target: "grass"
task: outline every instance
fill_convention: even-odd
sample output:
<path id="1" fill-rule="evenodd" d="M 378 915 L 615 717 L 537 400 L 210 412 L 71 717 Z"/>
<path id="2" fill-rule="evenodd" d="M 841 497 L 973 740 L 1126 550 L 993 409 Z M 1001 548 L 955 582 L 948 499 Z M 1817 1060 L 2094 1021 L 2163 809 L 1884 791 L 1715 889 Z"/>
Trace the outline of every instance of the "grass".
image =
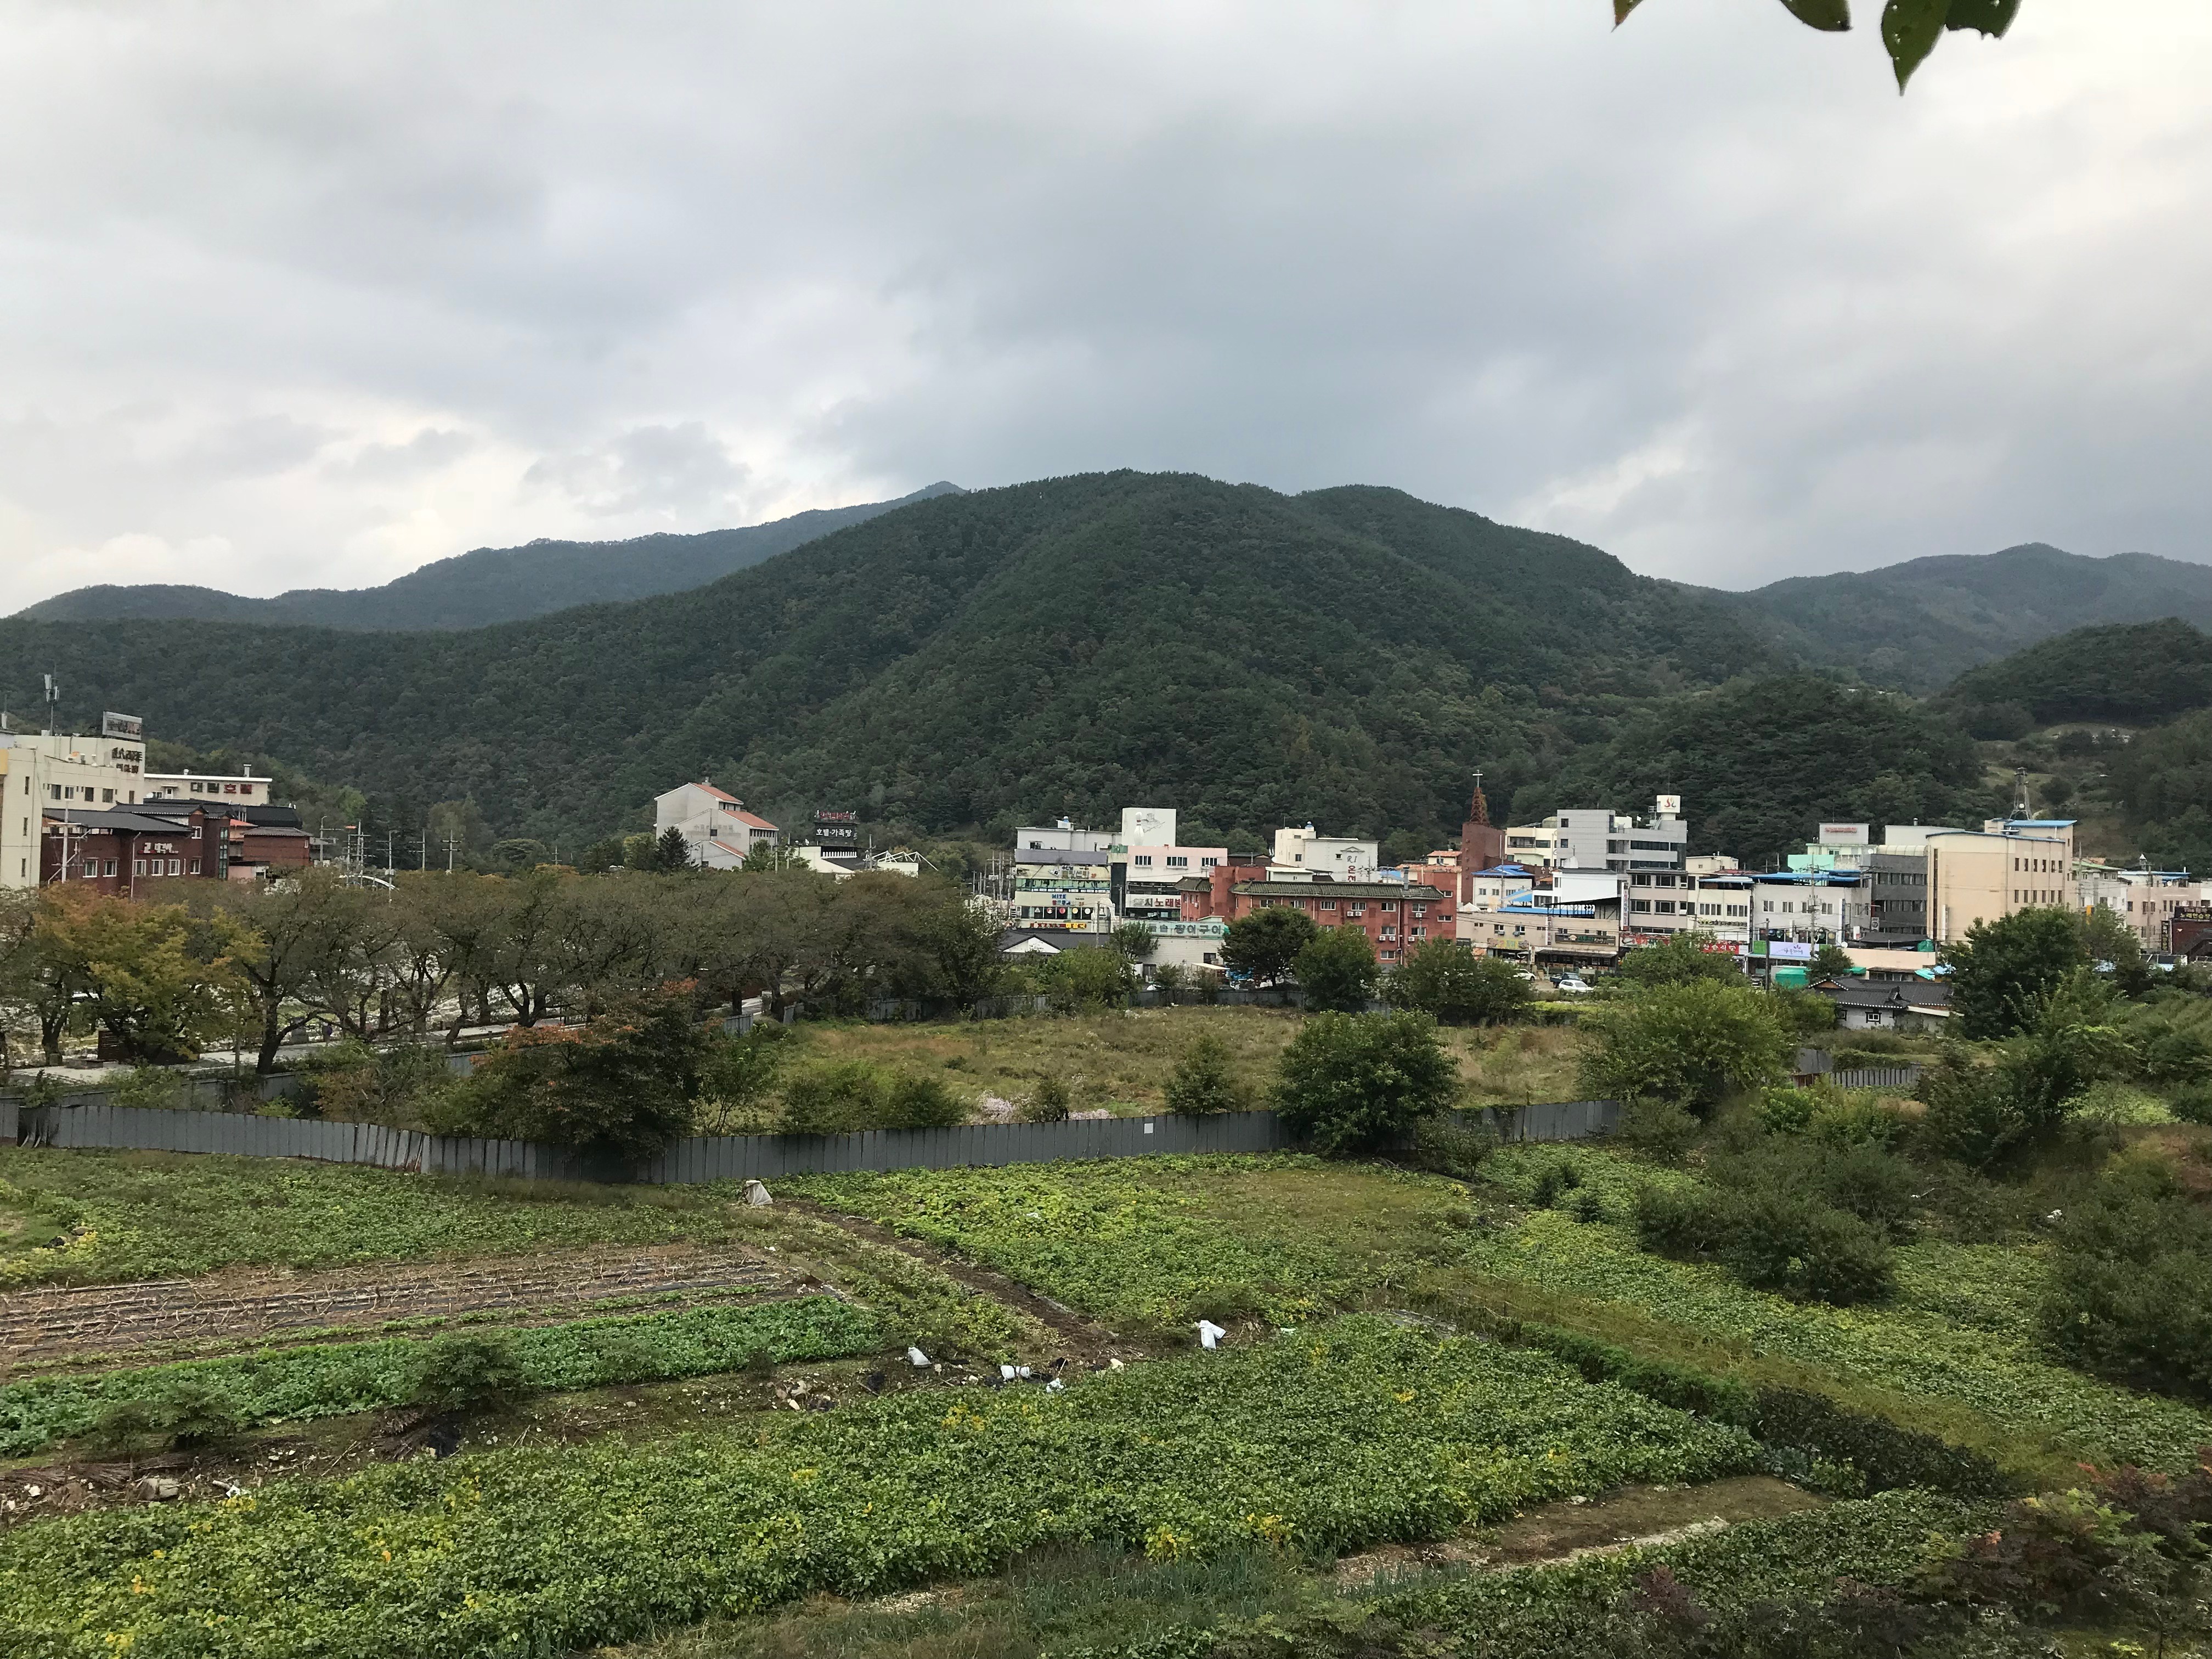
<path id="1" fill-rule="evenodd" d="M 911 1392 L 825 1413 L 774 1416 L 674 1441 L 503 1449 L 372 1470 L 334 1482 L 269 1487 L 228 1502 L 101 1512 L 28 1526 L 0 1539 L 0 1615 L 27 1656 L 202 1653 L 401 1659 L 562 1650 L 823 1593 L 877 1595 L 936 1578 L 991 1572 L 1040 1546 L 1107 1545 L 1179 1561 L 1267 1545 L 1324 1556 L 1377 1541 L 1433 1538 L 1534 1503 L 1598 1492 L 1624 1481 L 1690 1482 L 1748 1470 L 1758 1459 L 1748 1438 L 1611 1387 L 1591 1386 L 1543 1356 L 1366 1319 L 1341 1321 L 1250 1346 L 1095 1376 L 1058 1395 L 1031 1389 Z"/>
<path id="2" fill-rule="evenodd" d="M 2136 1394 L 2049 1362 L 2034 1346 L 2031 1322 L 2042 1272 L 2032 1251 L 1925 1242 L 1899 1251 L 1901 1299 L 1889 1306 L 1837 1309 L 1747 1289 L 1723 1272 L 1644 1255 L 1625 1224 L 1638 1182 L 1676 1179 L 1594 1146 L 1503 1148 L 1473 1194 L 1455 1182 L 1377 1166 L 1341 1166 L 1302 1158 L 1164 1159 L 806 1179 L 796 1184 L 821 1200 L 963 1253 L 1109 1323 L 1184 1334 L 1199 1316 L 1249 1316 L 1278 1324 L 1373 1303 L 1476 1310 L 1552 1324 L 1756 1383 L 1807 1389 L 1990 1455 L 2014 1469 L 2047 1472 L 2078 1457 L 2178 1468 L 2212 1438 L 2212 1416 L 2182 1403 Z M 1544 1167 L 1571 1166 L 1607 1220 L 1586 1222 L 1541 1208 L 1505 1218 L 1496 1203 L 1528 1204 Z"/>
<path id="3" fill-rule="evenodd" d="M 988 1095 L 1014 1101 L 1028 1098 L 1047 1076 L 1067 1082 L 1077 1109 L 1109 1109 L 1123 1115 L 1164 1111 L 1164 1086 L 1183 1050 L 1200 1032 L 1216 1036 L 1229 1048 L 1235 1073 L 1259 1096 L 1272 1082 L 1277 1060 L 1302 1019 L 1295 1011 L 1252 1007 L 1177 1006 L 1065 1017 L 1045 1016 L 955 1024 L 803 1023 L 797 1061 L 860 1060 L 892 1068 L 938 1073 L 973 1103 Z M 1465 1078 L 1468 1105 L 1515 1104 L 1579 1098 L 1576 1073 L 1577 1037 L 1571 1027 L 1446 1028 L 1441 1035 Z"/>
<path id="4" fill-rule="evenodd" d="M 0 1456 L 20 1456 L 96 1429 L 105 1409 L 124 1401 L 158 1400 L 183 1384 L 198 1384 L 233 1403 L 240 1428 L 400 1406 L 412 1401 L 429 1341 L 395 1339 L 272 1350 L 251 1355 L 109 1371 L 98 1376 L 36 1381 L 0 1387 Z M 883 1329 L 874 1316 L 830 1297 L 812 1297 L 747 1308 L 710 1307 L 640 1316 L 581 1320 L 503 1334 L 526 1389 L 569 1390 L 715 1374 L 744 1367 L 757 1355 L 775 1364 L 842 1358 L 871 1351 L 883 1343 Z"/>

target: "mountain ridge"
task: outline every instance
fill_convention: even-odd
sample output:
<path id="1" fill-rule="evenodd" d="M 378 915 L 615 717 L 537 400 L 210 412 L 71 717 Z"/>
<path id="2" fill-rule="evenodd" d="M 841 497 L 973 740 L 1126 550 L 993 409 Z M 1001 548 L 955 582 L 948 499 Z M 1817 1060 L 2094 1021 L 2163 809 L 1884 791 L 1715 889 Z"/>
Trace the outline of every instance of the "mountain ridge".
<path id="1" fill-rule="evenodd" d="M 688 534 L 661 533 L 605 543 L 541 538 L 518 547 L 478 549 L 430 562 L 379 586 L 359 589 L 302 588 L 263 599 L 181 584 L 99 585 L 76 589 L 23 608 L 15 617 L 33 621 L 185 620 L 330 627 L 376 631 L 459 630 L 542 616 L 580 605 L 632 600 L 695 588 L 885 512 L 960 489 L 943 480 L 895 500 L 801 513 L 763 524 Z"/>

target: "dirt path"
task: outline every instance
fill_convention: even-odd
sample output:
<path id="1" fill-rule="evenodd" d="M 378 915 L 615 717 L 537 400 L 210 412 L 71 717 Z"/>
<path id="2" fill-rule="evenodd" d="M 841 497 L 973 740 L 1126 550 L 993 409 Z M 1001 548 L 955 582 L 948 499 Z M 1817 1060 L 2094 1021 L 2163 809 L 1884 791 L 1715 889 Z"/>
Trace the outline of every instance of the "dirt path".
<path id="1" fill-rule="evenodd" d="M 1585 1503 L 1569 1501 L 1541 1505 L 1476 1533 L 1422 1545 L 1394 1545 L 1348 1556 L 1338 1561 L 1334 1576 L 1340 1587 L 1357 1589 L 1388 1573 L 1451 1565 L 1497 1570 L 1565 1561 L 1629 1548 L 1667 1544 L 1741 1522 L 1790 1515 L 1820 1507 L 1825 1499 L 1767 1476 L 1746 1476 L 1689 1486 L 1630 1486 Z"/>
<path id="2" fill-rule="evenodd" d="M 238 1342 L 402 1320 L 489 1312 L 524 1313 L 672 1294 L 788 1293 L 797 1286 L 793 1274 L 749 1251 L 658 1245 L 644 1249 L 587 1249 L 439 1263 L 398 1263 L 312 1272 L 235 1271 L 194 1279 L 41 1289 L 0 1295 L 0 1373 L 33 1358 L 42 1364 L 74 1356 L 108 1355 L 158 1345 Z"/>
<path id="3" fill-rule="evenodd" d="M 1008 1305 L 1042 1323 L 1067 1345 L 1068 1358 L 1101 1364 L 1113 1358 L 1128 1360 L 1149 1357 L 1146 1346 L 1041 1295 L 1012 1279 L 951 1253 L 900 1235 L 875 1223 L 830 1209 L 811 1201 L 778 1195 L 775 1203 L 805 1213 L 877 1246 L 894 1250 L 946 1276 L 978 1294 Z"/>

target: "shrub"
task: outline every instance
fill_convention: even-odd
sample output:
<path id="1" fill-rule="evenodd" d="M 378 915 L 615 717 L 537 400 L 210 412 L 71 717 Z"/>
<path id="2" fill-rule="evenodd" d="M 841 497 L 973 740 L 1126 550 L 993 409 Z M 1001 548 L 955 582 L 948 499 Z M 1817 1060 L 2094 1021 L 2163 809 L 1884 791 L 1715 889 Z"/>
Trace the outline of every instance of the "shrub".
<path id="1" fill-rule="evenodd" d="M 583 1026 L 517 1029 L 439 1103 L 440 1126 L 471 1133 L 544 1142 L 628 1159 L 646 1158 L 690 1130 L 700 1061 L 707 1040 L 692 1020 L 689 997 L 673 988 L 623 997 Z"/>
<path id="2" fill-rule="evenodd" d="M 1323 1013 L 1309 1018 L 1284 1052 L 1275 1098 L 1278 1109 L 1291 1129 L 1325 1152 L 1341 1153 L 1372 1150 L 1406 1134 L 1419 1118 L 1449 1106 L 1457 1091 L 1457 1068 L 1438 1042 L 1434 1021 L 1417 1013 L 1364 1014 Z"/>
<path id="3" fill-rule="evenodd" d="M 1476 956 L 1451 939 L 1430 939 L 1414 947 L 1387 977 L 1383 994 L 1395 1006 L 1425 1012 L 1445 1024 L 1505 1023 L 1524 1017 L 1533 1000 L 1534 991 L 1511 963 L 1501 958 Z"/>
<path id="4" fill-rule="evenodd" d="M 1096 946 L 1075 946 L 1045 959 L 1036 969 L 1044 991 L 1057 1011 L 1068 1013 L 1085 1008 L 1122 1007 L 1127 1004 L 1132 981 L 1128 960 L 1119 950 Z"/>
<path id="5" fill-rule="evenodd" d="M 1777 1076 L 1791 1041 L 1767 997 L 1751 988 L 1709 980 L 1694 980 L 1648 989 L 1630 1001 L 1588 1010 L 1583 1023 L 1592 1039 L 1583 1056 L 1584 1082 L 1594 1094 L 1628 1099 L 1651 1097 L 1676 1101 L 1700 1117 L 1708 1117 L 1723 1097 L 1735 1091 L 1763 1085 Z"/>
<path id="6" fill-rule="evenodd" d="M 426 1043 L 401 1042 L 377 1051 L 360 1043 L 338 1045 L 352 1052 L 343 1063 L 325 1062 L 308 1066 L 301 1107 L 327 1119 L 411 1127 L 438 1115 L 438 1101 L 458 1085 L 442 1048 Z"/>
<path id="7" fill-rule="evenodd" d="M 1580 1171 L 1571 1161 L 1556 1158 L 1539 1166 L 1532 1186 L 1531 1202 L 1539 1208 L 1553 1208 L 1567 1194 L 1580 1188 L 1583 1179 Z"/>
<path id="8" fill-rule="evenodd" d="M 1165 1101 L 1170 1111 L 1181 1115 L 1202 1115 L 1246 1109 L 1249 1104 L 1248 1091 L 1234 1073 L 1231 1052 L 1218 1036 L 1206 1031 L 1199 1035 L 1185 1050 L 1165 1086 Z"/>
<path id="9" fill-rule="evenodd" d="M 1070 1091 L 1066 1082 L 1057 1075 L 1048 1075 L 1041 1080 L 1034 1094 L 1020 1106 L 1020 1115 L 1024 1121 L 1034 1122 L 1060 1122 L 1069 1119 L 1071 1108 Z"/>
<path id="10" fill-rule="evenodd" d="M 1963 1036 L 1970 1040 L 2003 1038 L 2028 1027 L 2039 1008 L 2069 975 L 2086 963 L 2086 953 L 2074 919 L 2065 909 L 2050 908 L 2024 909 L 1995 921 L 1975 923 L 1963 942 L 1947 947 L 1942 954 L 1950 970 L 1950 1011 Z"/>
<path id="11" fill-rule="evenodd" d="M 1446 1110 L 1425 1116 L 1417 1122 L 1408 1161 L 1418 1168 L 1462 1180 L 1472 1180 L 1498 1146 L 1497 1136 L 1480 1120 Z"/>
<path id="12" fill-rule="evenodd" d="M 1703 1126 L 1689 1111 L 1673 1101 L 1644 1098 L 1629 1101 L 1624 1110 L 1613 1138 L 1632 1152 L 1657 1163 L 1674 1164 L 1684 1158 L 1703 1133 Z"/>
<path id="13" fill-rule="evenodd" d="M 155 1065 L 136 1066 L 112 1089 L 114 1101 L 117 1105 L 142 1108 L 172 1109 L 178 1105 L 185 1089 L 183 1077 L 176 1070 Z"/>
<path id="14" fill-rule="evenodd" d="M 1348 926 L 1320 930 L 1297 953 L 1293 970 L 1307 1010 L 1362 1012 L 1372 992 L 1376 976 L 1376 957 L 1364 928 Z"/>
<path id="15" fill-rule="evenodd" d="M 1269 905 L 1228 923 L 1219 951 L 1224 966 L 1258 982 L 1278 983 L 1291 973 L 1297 957 L 1318 931 L 1313 920 L 1302 910 L 1282 905 Z"/>
<path id="16" fill-rule="evenodd" d="M 1634 1218 L 1643 1248 L 1678 1259 L 1717 1262 L 1751 1286 L 1841 1305 L 1887 1299 L 1894 1291 L 1893 1270 L 1887 1238 L 1878 1226 L 1830 1203 L 1802 1185 L 1762 1183 L 1741 1188 L 1716 1184 L 1682 1189 L 1644 1188 L 1638 1195 Z"/>
<path id="17" fill-rule="evenodd" d="M 123 1450 L 151 1443 L 183 1448 L 214 1443 L 237 1433 L 244 1426 L 244 1415 L 231 1393 L 203 1378 L 177 1375 L 142 1395 L 116 1401 L 100 1410 L 92 1431 L 94 1440 Z"/>
<path id="18" fill-rule="evenodd" d="M 1675 934 L 1659 944 L 1637 947 L 1623 954 L 1617 969 L 1621 980 L 1634 988 L 1644 988 L 1704 981 L 1738 985 L 1745 983 L 1744 974 L 1735 955 L 1706 949 L 1714 936 L 1692 931 Z"/>
<path id="19" fill-rule="evenodd" d="M 2212 1399 L 2212 1216 L 2179 1188 L 2168 1170 L 2155 1163 L 2123 1163 L 2068 1209 L 2052 1256 L 2039 1320 L 2045 1343 L 2068 1360 L 2094 1372 L 2143 1388 L 2201 1400 Z"/>
<path id="20" fill-rule="evenodd" d="M 1760 1094 L 1757 1109 L 1761 1123 L 1768 1132 L 1784 1133 L 1803 1131 L 1810 1122 L 1820 1098 L 1811 1090 L 1790 1085 L 1770 1086 Z"/>
<path id="21" fill-rule="evenodd" d="M 420 1356 L 411 1395 L 417 1403 L 448 1412 L 473 1413 L 502 1409 L 512 1404 L 526 1389 L 523 1370 L 510 1345 L 498 1337 L 471 1334 L 442 1336 L 426 1345 Z"/>
<path id="22" fill-rule="evenodd" d="M 2198 1125 L 2212 1124 L 2212 1083 L 2197 1083 L 2179 1090 L 2170 1097 L 2169 1105 L 2173 1115 L 2181 1121 Z"/>
<path id="23" fill-rule="evenodd" d="M 896 1075 L 882 1092 L 880 1113 L 876 1127 L 899 1129 L 945 1127 L 967 1121 L 968 1104 L 953 1093 L 941 1078 L 925 1073 L 902 1073 Z"/>
<path id="24" fill-rule="evenodd" d="M 786 1133 L 821 1134 L 847 1133 L 875 1127 L 879 1119 L 883 1084 L 875 1067 L 864 1060 L 852 1060 L 814 1066 L 785 1079 L 780 1126 Z"/>
<path id="25" fill-rule="evenodd" d="M 699 1127 L 704 1133 L 728 1133 L 740 1126 L 749 1127 L 763 1111 L 792 1051 L 789 1030 L 776 1020 L 760 1020 L 743 1035 L 721 1036 L 709 1041 L 699 1065 Z"/>

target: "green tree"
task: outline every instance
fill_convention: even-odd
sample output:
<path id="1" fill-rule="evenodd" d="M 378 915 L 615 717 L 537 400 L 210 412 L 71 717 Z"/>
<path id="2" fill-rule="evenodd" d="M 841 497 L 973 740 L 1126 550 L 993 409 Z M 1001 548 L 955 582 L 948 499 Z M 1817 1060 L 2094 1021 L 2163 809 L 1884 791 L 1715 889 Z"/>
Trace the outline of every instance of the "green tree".
<path id="1" fill-rule="evenodd" d="M 1150 959 L 1157 951 L 1158 939 L 1147 925 L 1138 921 L 1125 921 L 1115 927 L 1110 936 L 1112 945 L 1132 966 Z"/>
<path id="2" fill-rule="evenodd" d="M 2153 988 L 2152 975 L 2140 939 L 2135 930 L 2107 907 L 2099 903 L 2075 918 L 2085 958 L 2102 974 L 2108 973 L 2113 988 L 2128 999 L 2141 999 L 2148 996 Z"/>
<path id="3" fill-rule="evenodd" d="M 1434 1020 L 1415 1012 L 1368 1015 L 1325 1012 L 1305 1020 L 1282 1056 L 1273 1103 L 1287 1125 L 1325 1153 L 1345 1154 L 1373 1150 L 1409 1133 L 1419 1119 L 1449 1107 L 1458 1091 L 1457 1068 L 1437 1039 Z"/>
<path id="4" fill-rule="evenodd" d="M 672 824 L 659 834 L 653 844 L 652 869 L 665 873 L 680 873 L 699 866 L 680 828 Z"/>
<path id="5" fill-rule="evenodd" d="M 1522 1017 L 1534 998 L 1533 989 L 1513 964 L 1501 958 L 1477 956 L 1449 939 L 1431 939 L 1417 945 L 1386 979 L 1384 994 L 1395 1006 L 1421 1011 L 1445 1024 L 1509 1023 Z"/>
<path id="6" fill-rule="evenodd" d="M 1849 977 L 1856 971 L 1848 950 L 1832 943 L 1825 943 L 1819 946 L 1809 966 L 1808 980 Z"/>
<path id="7" fill-rule="evenodd" d="M 481 1135 L 547 1143 L 632 1162 L 648 1158 L 690 1130 L 707 1036 L 693 1023 L 689 996 L 670 988 L 612 1000 L 605 1012 L 579 1027 L 519 1027 L 441 1104 L 441 1127 Z"/>
<path id="8" fill-rule="evenodd" d="M 1271 904 L 1231 921 L 1226 927 L 1220 952 L 1223 963 L 1232 971 L 1248 975 L 1257 983 L 1279 984 L 1291 975 L 1297 957 L 1318 931 L 1312 919 L 1299 908 Z"/>
<path id="9" fill-rule="evenodd" d="M 1792 1040 L 1767 998 L 1748 987 L 1696 980 L 1655 988 L 1628 1001 L 1591 1007 L 1582 1019 L 1586 1042 L 1582 1063 L 1584 1085 L 1597 1096 L 1626 1099 L 1652 1098 L 1676 1102 L 1700 1117 L 1708 1117 L 1729 1093 L 1768 1083 L 1778 1077 Z"/>
<path id="10" fill-rule="evenodd" d="M 946 883 L 938 902 L 921 918 L 920 937 L 934 969 L 935 988 L 971 1015 L 978 1001 L 1000 992 L 1006 978 L 1006 960 L 1000 952 L 1000 927 L 984 906 Z"/>
<path id="11" fill-rule="evenodd" d="M 1055 1007 L 1066 1012 L 1085 1007 L 1121 1007 L 1127 1005 L 1131 989 L 1131 975 L 1127 963 L 1117 950 L 1099 945 L 1074 945 L 1043 960 L 1035 971 Z"/>
<path id="12" fill-rule="evenodd" d="M 198 921 L 183 905 L 141 903 L 123 896 L 56 887 L 43 894 L 34 932 L 37 948 L 57 981 L 81 987 L 84 1006 L 126 1060 L 158 1061 L 197 1056 L 211 1039 L 237 1029 L 246 992 L 234 957 L 252 945 L 246 928 L 220 912 Z"/>
<path id="13" fill-rule="evenodd" d="M 1674 934 L 1660 944 L 1633 948 L 1622 955 L 1618 969 L 1620 978 L 1627 985 L 1638 988 L 1679 984 L 1702 980 L 1732 984 L 1743 984 L 1745 977 L 1735 955 L 1707 949 L 1714 941 L 1711 934 L 1691 931 Z"/>
<path id="14" fill-rule="evenodd" d="M 1205 1115 L 1245 1109 L 1249 1103 L 1248 1093 L 1235 1075 L 1232 1055 L 1226 1044 L 1212 1032 L 1201 1032 L 1186 1048 L 1164 1088 L 1165 1102 L 1170 1112 L 1185 1115 Z"/>
<path id="15" fill-rule="evenodd" d="M 1960 1035 L 1970 1041 L 2007 1037 L 2030 1026 L 2050 996 L 2087 958 L 2081 932 L 2069 911 L 2055 908 L 2021 909 L 1998 920 L 1974 923 L 1963 941 L 1946 947 L 1941 955 L 1949 971 L 1951 1014 L 1959 1023 Z"/>
<path id="16" fill-rule="evenodd" d="M 1350 926 L 1319 930 L 1298 951 L 1294 963 L 1294 974 L 1308 1011 L 1363 1012 L 1373 990 L 1377 962 L 1364 928 Z"/>

